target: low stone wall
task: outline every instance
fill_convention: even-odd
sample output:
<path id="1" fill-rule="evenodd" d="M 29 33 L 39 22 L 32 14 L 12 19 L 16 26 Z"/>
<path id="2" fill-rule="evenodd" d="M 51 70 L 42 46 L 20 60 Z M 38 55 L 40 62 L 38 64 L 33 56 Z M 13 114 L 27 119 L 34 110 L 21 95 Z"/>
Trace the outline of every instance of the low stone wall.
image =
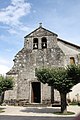
<path id="1" fill-rule="evenodd" d="M 17 99 L 13 99 L 9 100 L 5 100 L 4 103 L 5 104 L 15 106 L 22 106 L 31 107 L 35 107 L 46 106 L 50 106 L 51 104 L 51 100 L 43 100 L 42 103 L 29 103 L 29 100 L 27 99 L 23 99 L 15 100 Z"/>
<path id="2" fill-rule="evenodd" d="M 27 99 L 19 99 L 21 100 L 12 99 L 10 100 L 5 100 L 4 103 L 8 105 L 21 106 L 23 106 L 30 103 L 28 101 L 30 100 Z"/>
<path id="3" fill-rule="evenodd" d="M 46 105 L 51 104 L 51 100 L 45 99 L 47 100 L 42 100 L 42 104 L 48 104 Z"/>

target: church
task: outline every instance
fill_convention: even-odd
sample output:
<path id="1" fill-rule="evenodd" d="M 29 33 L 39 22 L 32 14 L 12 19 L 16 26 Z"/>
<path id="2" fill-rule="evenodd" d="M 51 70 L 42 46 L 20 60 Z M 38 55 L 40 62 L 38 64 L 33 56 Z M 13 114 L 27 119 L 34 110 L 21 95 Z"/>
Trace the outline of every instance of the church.
<path id="1" fill-rule="evenodd" d="M 35 70 L 36 68 L 49 67 L 64 67 L 70 64 L 80 64 L 80 46 L 73 44 L 59 38 L 57 34 L 49 30 L 48 30 L 42 26 L 42 23 L 40 23 L 38 28 L 33 31 L 29 34 L 24 37 L 24 45 L 22 49 L 16 54 L 13 61 L 14 61 L 14 64 L 10 71 L 7 72 L 7 76 L 9 76 L 13 77 L 14 83 L 15 83 L 14 86 L 13 90 L 6 91 L 5 96 L 5 102 L 10 105 L 22 105 L 24 106 L 34 104 L 45 104 L 49 105 L 52 103 L 60 101 L 60 99 L 59 92 L 52 87 L 51 87 L 46 84 L 40 83 L 35 75 Z"/>

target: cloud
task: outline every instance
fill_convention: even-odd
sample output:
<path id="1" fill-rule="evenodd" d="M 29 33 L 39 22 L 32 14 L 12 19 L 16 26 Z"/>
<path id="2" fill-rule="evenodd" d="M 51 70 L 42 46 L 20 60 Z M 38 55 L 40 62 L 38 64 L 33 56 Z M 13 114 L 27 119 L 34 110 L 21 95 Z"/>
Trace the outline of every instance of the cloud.
<path id="1" fill-rule="evenodd" d="M 21 27 L 19 26 L 23 27 L 22 26 L 24 27 L 24 25 L 21 21 L 21 18 L 24 16 L 28 15 L 30 12 L 31 7 L 30 3 L 29 3 L 24 0 L 11 0 L 11 4 L 7 6 L 7 7 L 0 10 L 0 22 L 9 26 L 14 30 L 15 27 Z M 16 32 L 14 31 L 10 31 L 14 33 Z"/>
<path id="2" fill-rule="evenodd" d="M 5 65 L 6 67 L 6 65 L 8 66 L 13 63 L 10 63 L 9 58 L 6 58 L 2 56 L 1 58 L 0 56 L 0 65 Z"/>
<path id="3" fill-rule="evenodd" d="M 0 57 L 0 74 L 6 75 L 4 74 L 7 74 L 5 73 L 9 71 L 12 63 L 9 62 L 9 60 L 4 58 Z"/>
<path id="4" fill-rule="evenodd" d="M 0 74 L 4 75 L 11 69 L 5 65 L 1 65 L 0 63 Z"/>
<path id="5" fill-rule="evenodd" d="M 18 32 L 13 28 L 11 28 L 7 30 L 10 34 L 18 34 Z"/>
<path id="6" fill-rule="evenodd" d="M 7 30 L 10 34 L 16 34 L 20 36 L 20 32 L 22 32 L 26 32 L 30 29 L 23 24 L 21 24 L 18 26 L 16 27 L 18 28 L 12 27 Z M 21 33 L 21 34 L 22 34 L 23 33 Z"/>

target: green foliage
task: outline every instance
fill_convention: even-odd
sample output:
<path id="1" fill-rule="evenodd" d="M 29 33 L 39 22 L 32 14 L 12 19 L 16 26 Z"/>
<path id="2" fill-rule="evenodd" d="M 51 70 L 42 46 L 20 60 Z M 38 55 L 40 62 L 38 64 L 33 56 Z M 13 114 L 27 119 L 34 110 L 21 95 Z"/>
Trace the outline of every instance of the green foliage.
<path id="1" fill-rule="evenodd" d="M 68 79 L 73 81 L 74 86 L 75 85 L 79 83 L 80 83 L 80 65 L 77 65 L 73 64 L 75 65 L 71 65 L 67 67 L 67 69 Z"/>
<path id="2" fill-rule="evenodd" d="M 44 69 L 36 69 L 36 74 L 38 81 L 39 81 L 45 84 L 47 83 L 52 79 L 50 75 L 50 69 L 46 68 L 48 69 L 42 68 Z"/>
<path id="3" fill-rule="evenodd" d="M 61 67 L 55 68 L 50 68 L 52 69 L 47 68 L 37 69 L 36 71 L 36 75 L 39 81 L 40 81 L 45 84 L 46 83 L 50 86 L 55 86 L 53 87 L 59 91 L 59 92 L 63 92 L 67 93 L 71 91 L 69 90 L 75 85 L 80 82 L 80 66 L 72 65 L 70 66 L 69 66 L 66 68 Z"/>
<path id="4" fill-rule="evenodd" d="M 52 78 L 52 80 L 49 85 L 51 85 L 49 86 L 53 85 L 55 89 L 56 89 L 60 92 L 64 91 L 66 93 L 70 91 L 68 90 L 71 86 L 71 84 L 69 84 L 69 80 L 67 78 L 67 73 L 65 68 L 52 68 L 50 73 Z"/>
<path id="5" fill-rule="evenodd" d="M 63 113 L 67 113 L 67 109 L 66 98 L 66 94 L 71 91 L 71 89 L 72 87 L 80 82 L 80 65 L 71 65 L 66 68 L 61 67 L 55 68 L 50 68 L 52 69 L 48 68 L 36 69 L 36 75 L 38 80 L 43 83 L 46 84 L 46 83 L 50 86 L 52 86 L 59 91 L 61 99 L 61 112 Z"/>
<path id="6" fill-rule="evenodd" d="M 0 76 L 0 93 L 5 92 L 7 90 L 9 90 L 13 88 L 13 82 L 11 77 L 8 77 Z"/>
<path id="7" fill-rule="evenodd" d="M 78 105 L 78 102 L 77 101 L 73 101 L 69 104 L 72 105 Z"/>

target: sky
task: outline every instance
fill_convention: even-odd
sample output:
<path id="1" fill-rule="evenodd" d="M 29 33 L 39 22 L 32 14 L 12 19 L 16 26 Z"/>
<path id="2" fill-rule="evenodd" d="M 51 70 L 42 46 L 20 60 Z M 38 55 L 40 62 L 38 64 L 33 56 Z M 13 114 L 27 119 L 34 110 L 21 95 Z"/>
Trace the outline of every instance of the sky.
<path id="1" fill-rule="evenodd" d="M 58 37 L 69 42 L 73 43 L 77 45 L 80 45 L 80 0 L 0 0 L 0 74 L 4 74 L 8 71 L 10 70 L 13 65 L 13 60 L 15 55 L 23 48 L 24 44 L 24 36 L 25 36 L 35 29 L 39 27 L 39 23 L 43 22 L 42 23 L 43 27 L 59 35 L 58 36 Z"/>

